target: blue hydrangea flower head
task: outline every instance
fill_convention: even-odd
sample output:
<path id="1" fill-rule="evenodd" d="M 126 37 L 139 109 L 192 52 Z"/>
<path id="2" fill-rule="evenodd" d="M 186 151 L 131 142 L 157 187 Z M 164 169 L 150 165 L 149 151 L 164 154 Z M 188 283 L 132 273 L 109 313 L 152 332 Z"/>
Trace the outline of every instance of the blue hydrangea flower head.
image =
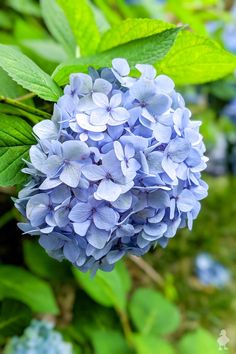
<path id="1" fill-rule="evenodd" d="M 138 64 L 136 68 L 140 74 L 138 78 L 131 77 L 129 64 L 125 59 L 115 58 L 112 63 L 112 68 L 103 68 L 97 71 L 90 68 L 88 75 L 80 73 L 71 75 L 69 85 L 65 86 L 64 94 L 55 105 L 52 119 L 40 122 L 32 129 L 39 142 L 30 148 L 30 159 L 23 171 L 30 176 L 28 184 L 20 191 L 16 206 L 28 221 L 18 225 L 26 233 L 39 236 L 39 242 L 51 256 L 59 260 L 66 259 L 83 271 L 101 269 L 107 271 L 111 270 L 116 262 L 126 254 L 143 255 L 152 247 L 157 245 L 166 246 L 170 238 L 174 237 L 178 229 L 187 226 L 191 229 L 193 221 L 200 211 L 200 200 L 207 196 L 207 185 L 201 178 L 201 173 L 206 167 L 205 147 L 199 132 L 200 122 L 191 120 L 191 113 L 185 106 L 184 98 L 176 92 L 174 82 L 166 75 L 157 75 L 154 67 L 150 65 Z"/>
<path id="2" fill-rule="evenodd" d="M 72 345 L 63 341 L 61 334 L 53 329 L 53 324 L 48 322 L 44 321 L 33 320 L 28 328 L 27 327 L 21 337 L 16 336 L 11 338 L 4 351 L 4 354 L 61 354 L 73 354 Z"/>
<path id="3" fill-rule="evenodd" d="M 230 280 L 231 276 L 230 271 L 221 264 L 214 260 L 212 256 L 207 253 L 201 253 L 196 257 L 195 261 L 196 273 L 201 283 L 205 285 L 209 285 L 214 286 L 218 288 L 221 288 L 228 284 Z"/>

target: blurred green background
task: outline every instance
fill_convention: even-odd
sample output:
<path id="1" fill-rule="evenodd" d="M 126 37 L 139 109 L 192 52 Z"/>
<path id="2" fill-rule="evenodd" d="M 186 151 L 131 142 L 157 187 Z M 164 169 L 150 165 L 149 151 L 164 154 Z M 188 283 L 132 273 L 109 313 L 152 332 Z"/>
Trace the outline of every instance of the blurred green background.
<path id="1" fill-rule="evenodd" d="M 236 76 L 232 75 L 219 81 L 203 85 L 178 87 L 185 99 L 195 118 L 203 121 L 202 132 L 210 159 L 205 178 L 209 185 L 209 196 L 202 204 L 202 210 L 191 232 L 184 230 L 178 232 L 166 249 L 156 248 L 142 259 L 128 258 L 110 274 L 100 273 L 93 279 L 70 267 L 67 262 L 59 263 L 50 259 L 33 238 L 22 236 L 16 225 L 19 216 L 10 198 L 18 192 L 13 188 L 0 188 L 0 263 L 8 265 L 0 269 L 0 344 L 3 349 L 9 337 L 20 334 L 32 318 L 42 318 L 54 321 L 67 340 L 73 343 L 75 353 L 92 354 L 125 354 L 129 353 L 148 354 L 213 354 L 218 352 L 217 340 L 222 329 L 226 329 L 230 341 L 228 353 L 236 354 L 236 284 L 235 280 L 236 246 Z M 236 55 L 236 6 L 233 1 L 201 0 L 160 1 L 152 0 L 133 1 L 115 0 L 95 0 L 90 3 L 101 32 L 129 17 L 145 17 L 154 18 L 177 24 L 187 24 L 196 33 L 213 38 L 228 50 Z M 35 0 L 0 0 L 0 42 L 18 47 L 50 75 L 60 62 L 64 61 L 69 55 L 52 36 L 50 24 L 45 24 L 46 14 L 42 15 L 40 4 Z M 196 257 L 203 252 L 209 253 L 215 260 L 223 265 L 230 276 L 230 280 L 218 286 L 207 284 L 202 283 L 196 272 Z M 15 98 L 24 95 L 25 91 L 14 82 L 4 71 L 0 68 L 0 95 Z M 37 99 L 29 99 L 29 103 L 50 112 L 52 107 Z M 0 114 L 6 109 L 0 103 Z"/>

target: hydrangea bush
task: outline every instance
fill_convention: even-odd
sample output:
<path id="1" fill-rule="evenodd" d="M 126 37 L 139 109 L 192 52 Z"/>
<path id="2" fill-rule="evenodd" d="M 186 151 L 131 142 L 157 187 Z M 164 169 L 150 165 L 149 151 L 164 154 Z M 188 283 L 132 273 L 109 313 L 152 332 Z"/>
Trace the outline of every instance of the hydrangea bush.
<path id="1" fill-rule="evenodd" d="M 101 269 L 107 271 L 112 270 L 116 262 L 127 254 L 140 256 L 158 244 L 165 248 L 170 238 L 174 237 L 178 229 L 187 226 L 191 229 L 193 221 L 200 211 L 200 200 L 207 196 L 207 185 L 201 178 L 201 173 L 206 167 L 205 147 L 199 130 L 200 122 L 191 120 L 191 114 L 182 97 L 175 89 L 174 81 L 164 75 L 157 75 L 154 66 L 139 64 L 135 67 L 140 74 L 138 78 L 130 77 L 130 68 L 126 60 L 118 58 L 112 61 L 112 68 L 89 69 L 89 74 L 77 73 L 70 76 L 70 84 L 65 87 L 64 94 L 55 105 L 52 120 L 41 121 L 33 129 L 38 141 L 30 150 L 30 160 L 23 172 L 30 175 L 30 179 L 25 188 L 20 191 L 16 206 L 27 219 L 27 223 L 20 223 L 19 227 L 26 233 L 39 236 L 39 242 L 51 256 L 59 260 L 67 259 L 82 271 Z"/>
<path id="2" fill-rule="evenodd" d="M 26 329 L 21 337 L 14 336 L 16 337 L 11 338 L 4 351 L 4 354 L 61 354 L 73 354 L 73 352 L 71 344 L 64 342 L 64 341 L 60 333 L 52 329 L 54 328 L 53 324 L 46 321 L 32 320 L 30 326 Z"/>

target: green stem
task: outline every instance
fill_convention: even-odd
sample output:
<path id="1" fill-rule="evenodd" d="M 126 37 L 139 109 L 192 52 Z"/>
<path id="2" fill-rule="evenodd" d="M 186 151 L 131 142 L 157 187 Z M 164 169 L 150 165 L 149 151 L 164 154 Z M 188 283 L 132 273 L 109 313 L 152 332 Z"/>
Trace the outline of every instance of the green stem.
<path id="1" fill-rule="evenodd" d="M 120 319 L 121 324 L 123 329 L 124 334 L 128 344 L 131 348 L 133 347 L 132 338 L 132 332 L 131 327 L 129 321 L 129 319 L 126 312 L 117 308 L 116 307 L 116 311 Z"/>
<path id="2" fill-rule="evenodd" d="M 28 93 L 24 95 L 16 98 L 15 100 L 18 101 L 23 101 L 29 99 L 30 99 L 36 96 L 36 94 L 32 93 Z"/>
<path id="3" fill-rule="evenodd" d="M 33 107 L 22 103 L 14 99 L 13 99 L 6 97 L 0 95 L 0 103 L 5 103 L 12 106 L 20 109 L 26 112 L 28 112 L 45 119 L 50 119 L 51 117 L 51 115 L 49 113 L 45 112 Z"/>

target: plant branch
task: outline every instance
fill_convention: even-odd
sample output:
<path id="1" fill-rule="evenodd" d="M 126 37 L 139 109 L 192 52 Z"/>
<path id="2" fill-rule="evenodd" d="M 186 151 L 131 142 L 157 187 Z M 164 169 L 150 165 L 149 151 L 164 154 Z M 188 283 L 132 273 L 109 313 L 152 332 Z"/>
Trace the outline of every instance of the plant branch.
<path id="1" fill-rule="evenodd" d="M 46 119 L 50 119 L 51 117 L 51 115 L 49 113 L 45 112 L 33 107 L 22 103 L 14 99 L 13 99 L 6 97 L 0 95 L 0 103 L 5 103 L 12 106 L 20 109 L 24 111 L 32 114 L 43 118 Z"/>
<path id="2" fill-rule="evenodd" d="M 135 255 L 130 255 L 129 257 L 143 272 L 147 274 L 147 276 L 151 279 L 162 288 L 164 287 L 164 281 L 160 274 L 156 272 L 156 270 L 152 267 L 140 257 L 134 256 Z"/>
<path id="3" fill-rule="evenodd" d="M 131 348 L 133 346 L 132 339 L 132 332 L 131 327 L 129 321 L 129 319 L 126 312 L 116 307 L 116 311 L 120 319 L 121 324 L 123 329 L 124 334 L 128 344 Z"/>

